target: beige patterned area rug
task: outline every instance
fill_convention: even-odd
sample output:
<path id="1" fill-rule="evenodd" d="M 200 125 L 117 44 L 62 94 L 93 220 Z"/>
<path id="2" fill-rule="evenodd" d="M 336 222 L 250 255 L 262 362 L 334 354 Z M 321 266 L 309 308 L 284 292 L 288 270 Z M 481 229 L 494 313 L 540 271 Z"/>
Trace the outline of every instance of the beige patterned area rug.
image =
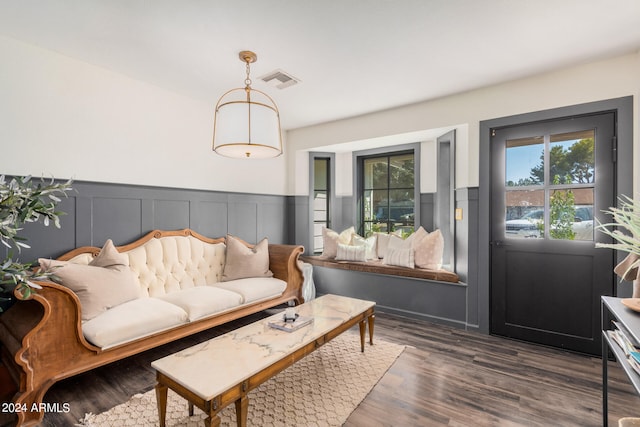
<path id="1" fill-rule="evenodd" d="M 347 333 L 341 335 L 280 373 L 249 393 L 248 426 L 341 426 L 404 350 L 403 346 L 376 339 L 373 346 L 366 344 L 364 354 L 360 350 L 359 334 Z M 77 425 L 94 427 L 109 426 L 158 426 L 155 389 L 146 393 L 133 396 L 129 401 L 98 415 L 89 414 Z M 193 416 L 188 416 L 187 402 L 170 390 L 167 414 L 167 426 L 201 427 L 206 416 L 197 407 Z M 220 413 L 222 426 L 236 426 L 235 406 L 231 404 Z"/>

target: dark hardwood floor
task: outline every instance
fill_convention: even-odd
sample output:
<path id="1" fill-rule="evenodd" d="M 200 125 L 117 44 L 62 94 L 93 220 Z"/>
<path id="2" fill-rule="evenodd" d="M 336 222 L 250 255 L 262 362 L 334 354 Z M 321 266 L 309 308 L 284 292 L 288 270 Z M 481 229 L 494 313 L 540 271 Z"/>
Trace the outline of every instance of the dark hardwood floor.
<path id="1" fill-rule="evenodd" d="M 405 345 L 406 349 L 377 385 L 349 418 L 344 426 L 601 426 L 601 363 L 600 359 L 425 322 L 379 313 L 376 318 L 375 337 Z M 99 413 L 127 400 L 134 394 L 144 392 L 154 387 L 154 372 L 150 366 L 151 361 L 232 329 L 259 319 L 266 314 L 257 314 L 232 323 L 57 383 L 46 394 L 45 401 L 52 403 L 69 403 L 70 413 L 47 413 L 43 426 L 71 426 L 87 412 Z M 640 402 L 618 365 L 610 361 L 610 426 L 617 426 L 617 419 L 624 416 L 640 416 Z"/>

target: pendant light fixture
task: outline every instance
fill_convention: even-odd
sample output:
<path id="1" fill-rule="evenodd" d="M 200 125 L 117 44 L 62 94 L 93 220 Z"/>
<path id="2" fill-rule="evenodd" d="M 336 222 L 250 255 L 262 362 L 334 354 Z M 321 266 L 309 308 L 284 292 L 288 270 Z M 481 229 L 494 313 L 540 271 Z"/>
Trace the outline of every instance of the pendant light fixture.
<path id="1" fill-rule="evenodd" d="M 246 63 L 246 72 L 245 87 L 232 89 L 222 95 L 216 105 L 214 118 L 213 149 L 219 155 L 235 158 L 267 158 L 279 156 L 283 153 L 279 113 L 278 109 L 273 99 L 263 92 L 251 88 L 250 69 L 250 64 L 257 61 L 257 55 L 250 51 L 241 51 L 239 55 L 240 60 Z"/>

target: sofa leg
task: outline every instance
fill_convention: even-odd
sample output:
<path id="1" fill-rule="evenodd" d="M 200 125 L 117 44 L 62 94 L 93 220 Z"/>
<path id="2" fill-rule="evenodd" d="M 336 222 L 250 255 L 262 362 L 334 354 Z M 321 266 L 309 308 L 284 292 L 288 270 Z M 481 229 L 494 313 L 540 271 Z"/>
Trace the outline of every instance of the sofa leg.
<path id="1" fill-rule="evenodd" d="M 42 421 L 44 417 L 44 405 L 42 401 L 45 393 L 48 388 L 48 386 L 43 389 L 37 390 L 32 390 L 21 393 L 17 393 L 14 397 L 13 402 L 16 413 L 18 419 L 17 426 L 23 427 L 39 425 Z"/>

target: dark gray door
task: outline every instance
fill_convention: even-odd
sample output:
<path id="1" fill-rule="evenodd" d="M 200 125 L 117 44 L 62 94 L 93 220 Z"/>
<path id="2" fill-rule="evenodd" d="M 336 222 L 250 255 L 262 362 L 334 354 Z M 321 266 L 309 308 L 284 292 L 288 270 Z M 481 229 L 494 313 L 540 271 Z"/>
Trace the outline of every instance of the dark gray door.
<path id="1" fill-rule="evenodd" d="M 595 219 L 606 220 L 601 211 L 614 205 L 615 127 L 615 113 L 604 113 L 492 130 L 491 151 L 491 333 L 591 354 L 600 353 L 600 295 L 613 295 L 613 256 L 610 250 L 595 249 L 595 242 L 607 240 L 603 234 L 594 229 Z"/>

